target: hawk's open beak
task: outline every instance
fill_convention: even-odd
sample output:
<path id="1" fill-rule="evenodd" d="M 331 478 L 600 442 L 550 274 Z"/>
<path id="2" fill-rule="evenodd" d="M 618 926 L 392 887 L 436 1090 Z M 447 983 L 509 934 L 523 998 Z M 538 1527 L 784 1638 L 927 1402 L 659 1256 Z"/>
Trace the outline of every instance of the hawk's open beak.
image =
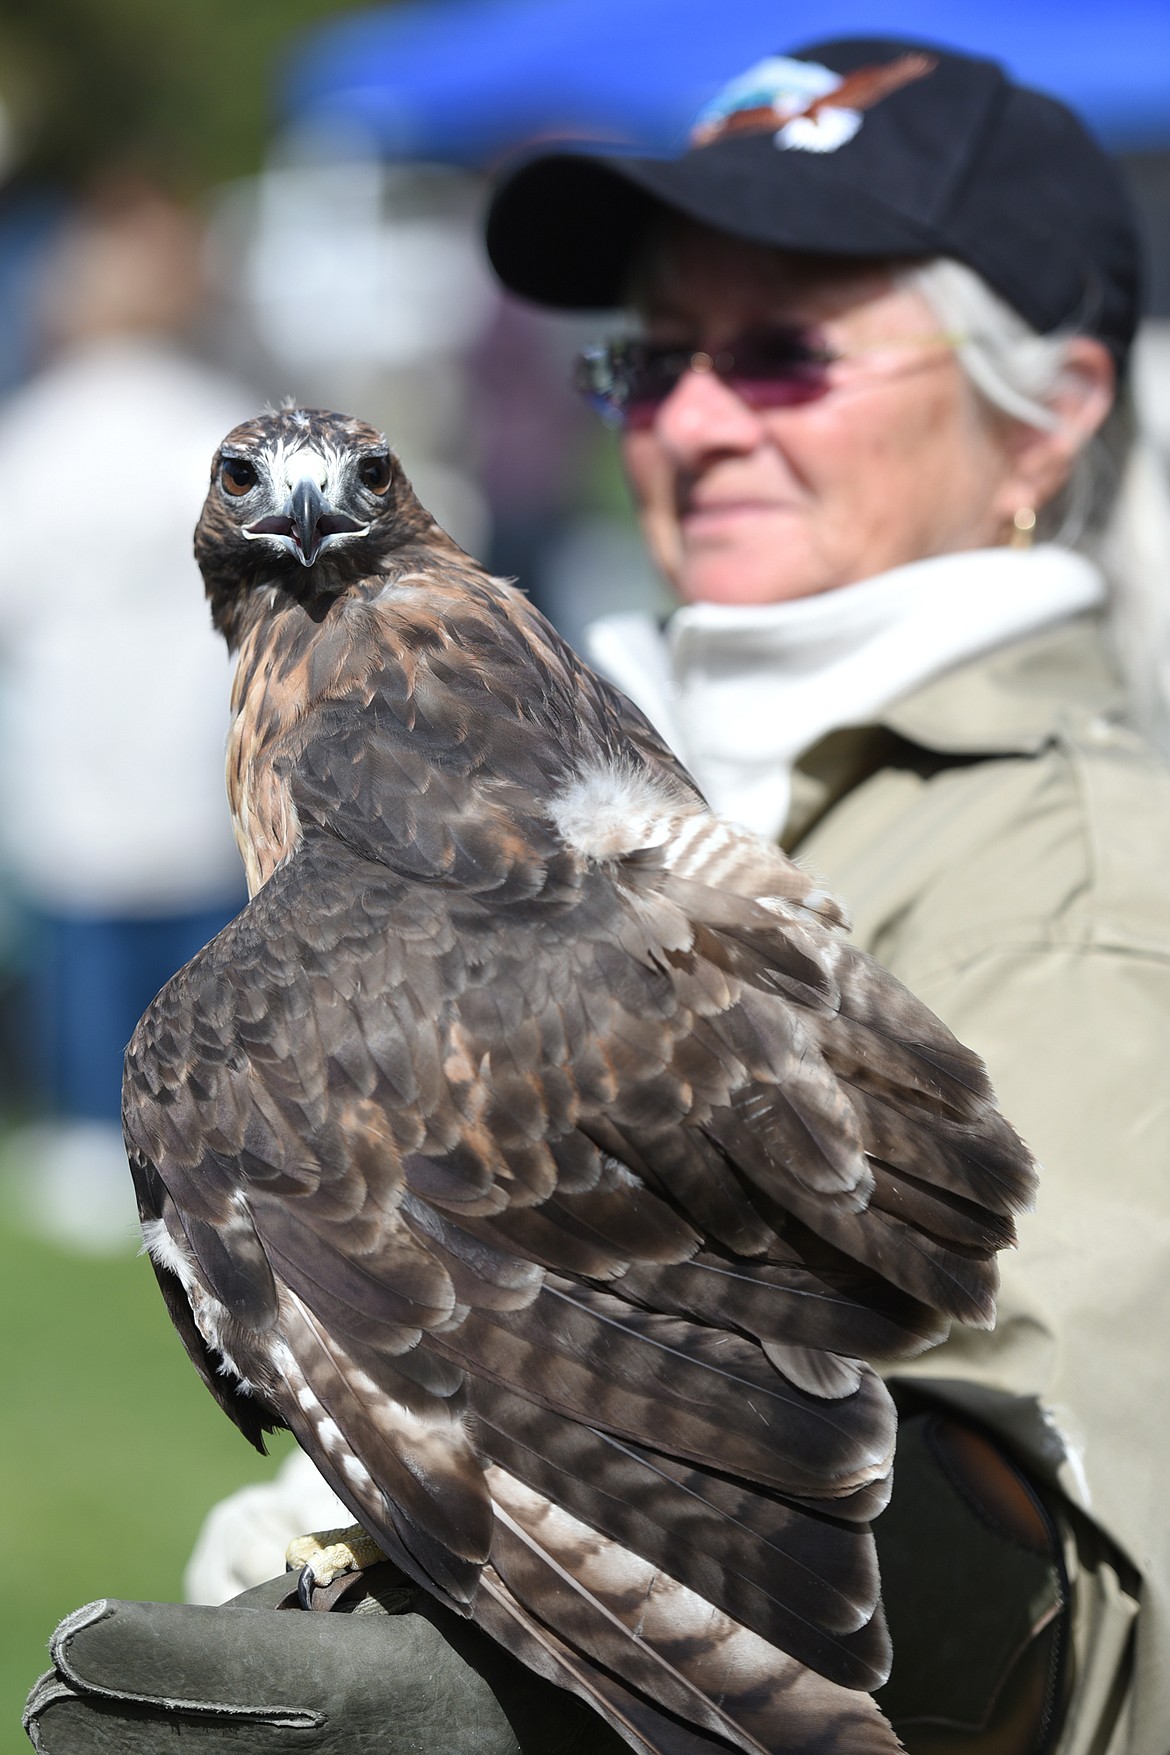
<path id="1" fill-rule="evenodd" d="M 285 513 L 290 520 L 299 558 L 304 566 L 311 566 L 317 557 L 326 531 L 322 527 L 322 518 L 333 511 L 324 499 L 316 483 L 311 478 L 303 477 L 294 487 L 285 508 Z"/>
<path id="2" fill-rule="evenodd" d="M 329 538 L 349 534 L 364 534 L 370 525 L 334 509 L 321 493 L 317 483 L 307 476 L 296 482 L 280 514 L 264 517 L 245 527 L 244 534 L 251 539 L 266 536 L 284 538 L 284 544 L 305 567 L 312 566 Z"/>

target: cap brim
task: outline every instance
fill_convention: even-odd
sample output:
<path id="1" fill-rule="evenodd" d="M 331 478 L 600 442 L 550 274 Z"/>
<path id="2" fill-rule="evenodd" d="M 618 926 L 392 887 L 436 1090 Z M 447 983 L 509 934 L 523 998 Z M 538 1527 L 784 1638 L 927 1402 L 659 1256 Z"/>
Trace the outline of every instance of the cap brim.
<path id="1" fill-rule="evenodd" d="M 651 224 L 664 208 L 750 241 L 799 252 L 845 256 L 861 260 L 934 254 L 939 241 L 904 215 L 855 188 L 817 153 L 778 153 L 767 139 L 741 139 L 693 150 L 674 160 L 561 150 L 527 160 L 500 183 L 489 209 L 486 234 L 488 253 L 499 278 L 510 290 L 547 306 L 579 310 L 616 308 L 627 300 L 632 274 Z"/>

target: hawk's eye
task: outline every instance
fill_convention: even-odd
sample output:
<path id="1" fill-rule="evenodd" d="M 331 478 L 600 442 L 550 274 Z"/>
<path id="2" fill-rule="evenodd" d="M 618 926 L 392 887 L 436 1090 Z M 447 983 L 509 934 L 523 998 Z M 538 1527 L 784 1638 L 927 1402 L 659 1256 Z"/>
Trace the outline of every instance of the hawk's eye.
<path id="1" fill-rule="evenodd" d="M 389 455 L 377 455 L 364 458 L 358 468 L 359 479 L 366 488 L 376 494 L 381 495 L 387 491 L 391 478 L 391 468 Z"/>
<path id="2" fill-rule="evenodd" d="M 256 485 L 257 477 L 256 471 L 252 464 L 241 458 L 229 458 L 224 460 L 221 471 L 221 483 L 227 493 L 237 498 L 246 494 Z"/>

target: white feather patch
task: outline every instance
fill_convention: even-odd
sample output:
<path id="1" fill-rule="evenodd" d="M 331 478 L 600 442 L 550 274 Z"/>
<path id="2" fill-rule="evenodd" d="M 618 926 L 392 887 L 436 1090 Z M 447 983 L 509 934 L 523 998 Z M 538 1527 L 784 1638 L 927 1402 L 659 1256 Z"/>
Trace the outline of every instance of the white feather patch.
<path id="1" fill-rule="evenodd" d="M 176 1276 L 190 1297 L 193 1287 L 198 1287 L 198 1281 L 189 1258 L 174 1241 L 162 1218 L 142 1221 L 143 1248 L 156 1263 Z"/>
<path id="2" fill-rule="evenodd" d="M 243 1374 L 232 1360 L 223 1343 L 223 1326 L 230 1315 L 225 1306 L 207 1291 L 199 1276 L 192 1258 L 173 1237 L 162 1219 L 143 1221 L 144 1247 L 157 1264 L 177 1277 L 189 1301 L 197 1328 L 209 1347 L 220 1353 L 224 1365 L 230 1374 L 243 1378 Z"/>
<path id="3" fill-rule="evenodd" d="M 286 490 L 291 491 L 299 481 L 308 479 L 323 491 L 329 479 L 329 467 L 324 455 L 309 447 L 304 447 L 284 456 L 284 473 Z"/>
<path id="4" fill-rule="evenodd" d="M 158 1264 L 178 1278 L 189 1301 L 196 1326 L 207 1345 L 221 1356 L 220 1374 L 235 1378 L 243 1393 L 252 1393 L 254 1385 L 232 1355 L 224 1337 L 230 1314 L 226 1306 L 207 1291 L 198 1276 L 192 1261 L 171 1235 L 162 1219 L 143 1221 L 142 1229 L 145 1249 Z"/>
<path id="5" fill-rule="evenodd" d="M 331 1451 L 341 1448 L 345 1443 L 341 1431 L 332 1418 L 326 1416 L 316 1421 L 315 1428 L 317 1436 L 326 1449 Z"/>
<path id="6" fill-rule="evenodd" d="M 681 818 L 694 811 L 694 802 L 675 782 L 634 763 L 618 759 L 600 762 L 581 769 L 548 804 L 548 813 L 562 841 L 586 857 L 599 860 L 615 859 L 639 849 L 661 845 L 670 838 Z"/>
<path id="7" fill-rule="evenodd" d="M 618 1185 L 627 1188 L 643 1189 L 645 1185 L 623 1162 L 610 1154 L 602 1152 L 602 1159 L 603 1165 Z"/>
<path id="8" fill-rule="evenodd" d="M 351 1485 L 356 1489 L 367 1491 L 373 1486 L 373 1481 L 367 1470 L 354 1454 L 347 1454 L 342 1457 L 340 1465 L 342 1472 Z"/>

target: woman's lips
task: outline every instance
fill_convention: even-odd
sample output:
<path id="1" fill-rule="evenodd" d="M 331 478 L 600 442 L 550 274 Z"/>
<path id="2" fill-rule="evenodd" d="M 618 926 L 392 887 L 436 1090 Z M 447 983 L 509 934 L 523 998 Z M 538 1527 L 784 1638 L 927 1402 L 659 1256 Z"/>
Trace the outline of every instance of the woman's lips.
<path id="1" fill-rule="evenodd" d="M 769 499 L 738 498 L 734 499 L 703 501 L 690 500 L 684 503 L 679 510 L 680 523 L 689 532 L 712 531 L 731 526 L 742 520 L 795 510 L 791 502 Z"/>

